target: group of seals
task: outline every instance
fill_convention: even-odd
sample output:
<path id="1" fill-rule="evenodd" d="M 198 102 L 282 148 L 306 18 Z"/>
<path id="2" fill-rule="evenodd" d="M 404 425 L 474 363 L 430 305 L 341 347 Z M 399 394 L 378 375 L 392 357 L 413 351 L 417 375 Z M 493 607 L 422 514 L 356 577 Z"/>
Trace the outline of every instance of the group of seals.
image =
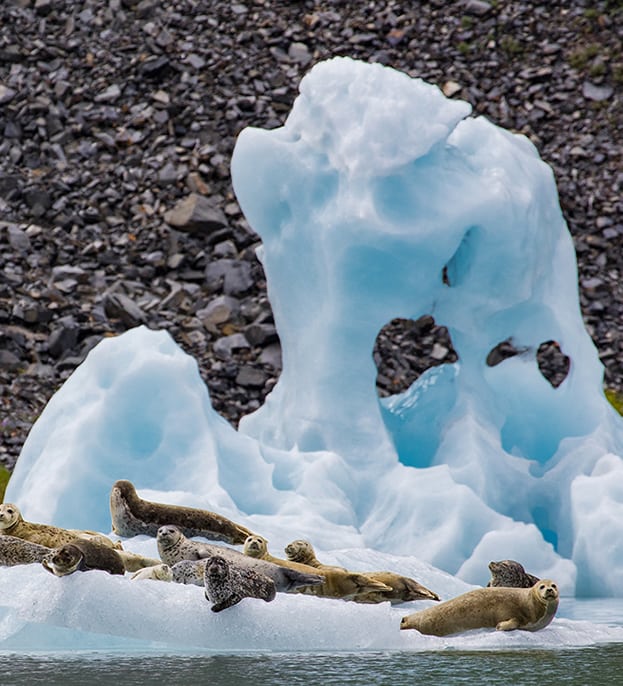
<path id="1" fill-rule="evenodd" d="M 24 519 L 18 507 L 12 503 L 2 503 L 0 507 L 0 535 L 14 537 L 52 549 L 81 540 L 85 540 L 104 548 L 115 549 L 122 560 L 126 571 L 134 572 L 141 568 L 157 564 L 159 560 L 144 557 L 128 551 L 123 550 L 121 543 L 113 541 L 104 535 L 85 530 L 66 529 L 46 524 L 30 522 Z"/>
<path id="2" fill-rule="evenodd" d="M 272 556 L 268 551 L 266 539 L 258 535 L 252 535 L 247 538 L 244 545 L 243 553 L 253 559 L 269 562 L 288 569 L 292 569 L 305 574 L 319 574 L 323 579 L 321 584 L 301 588 L 298 592 L 321 597 L 338 598 L 351 600 L 362 594 L 383 591 L 391 591 L 391 588 L 382 582 L 374 579 L 364 573 L 351 572 L 339 567 L 333 567 L 317 568 L 289 560 L 285 560 Z"/>
<path id="3" fill-rule="evenodd" d="M 175 525 L 188 537 L 199 536 L 232 544 L 241 544 L 252 532 L 246 528 L 218 514 L 202 509 L 153 502 L 140 499 L 133 484 L 127 480 L 118 480 L 112 486 L 110 498 L 110 507 L 113 531 L 118 535 L 128 537 L 143 534 L 156 537 L 159 528 L 164 525 Z"/>
<path id="4" fill-rule="evenodd" d="M 222 546 L 190 540 L 175 526 L 163 526 L 158 530 L 157 537 L 158 551 L 163 562 L 171 567 L 175 580 L 179 579 L 184 583 L 192 583 L 204 586 L 207 560 L 215 555 L 224 558 L 232 569 L 236 569 L 243 573 L 248 570 L 265 575 L 274 582 L 276 590 L 282 592 L 291 592 L 300 587 L 317 585 L 323 582 L 323 577 L 315 573 L 305 573 L 277 565 L 267 561 L 253 559 L 236 550 Z M 177 563 L 184 563 L 180 568 Z"/>
<path id="5" fill-rule="evenodd" d="M 156 536 L 160 561 L 123 550 L 121 544 L 93 531 L 67 529 L 25 521 L 17 505 L 10 503 L 0 504 L 0 566 L 39 563 L 56 576 L 97 569 L 116 575 L 134 572 L 132 579 L 150 579 L 202 585 L 214 613 L 230 607 L 247 597 L 273 601 L 277 592 L 297 592 L 364 603 L 390 602 L 395 604 L 424 599 L 439 601 L 439 596 L 413 579 L 388 571 L 359 572 L 321 563 L 309 541 L 298 539 L 285 546 L 287 560 L 269 554 L 267 540 L 230 520 L 209 511 L 141 500 L 131 482 L 119 479 L 111 490 L 110 507 L 114 533 L 122 536 L 147 535 Z M 486 588 L 480 588 L 402 618 L 400 629 L 415 629 L 424 634 L 443 636 L 481 628 L 494 628 L 505 631 L 517 629 L 536 631 L 549 625 L 558 609 L 559 595 L 556 584 L 549 579 L 541 580 L 526 572 L 521 564 L 512 559 L 488 564 L 492 576 Z M 194 536 L 244 545 L 243 553 L 228 547 L 190 540 Z"/>
<path id="6" fill-rule="evenodd" d="M 415 629 L 425 635 L 444 636 L 482 628 L 493 628 L 503 631 L 517 630 L 537 631 L 549 625 L 558 609 L 559 595 L 556 584 L 550 580 L 542 580 L 530 588 L 490 587 L 475 589 L 438 605 L 430 607 L 402 618 L 400 629 Z"/>
<path id="7" fill-rule="evenodd" d="M 439 596 L 413 579 L 388 571 L 361 572 L 368 578 L 386 585 L 388 589 L 379 589 L 372 591 L 364 591 L 355 595 L 351 600 L 361 603 L 379 603 L 387 601 L 393 604 L 397 604 L 420 599 L 425 599 L 439 601 Z M 286 545 L 285 551 L 289 561 L 301 563 L 320 570 L 338 570 L 349 571 L 344 568 L 322 564 L 316 557 L 313 546 L 309 541 L 298 539 Z"/>

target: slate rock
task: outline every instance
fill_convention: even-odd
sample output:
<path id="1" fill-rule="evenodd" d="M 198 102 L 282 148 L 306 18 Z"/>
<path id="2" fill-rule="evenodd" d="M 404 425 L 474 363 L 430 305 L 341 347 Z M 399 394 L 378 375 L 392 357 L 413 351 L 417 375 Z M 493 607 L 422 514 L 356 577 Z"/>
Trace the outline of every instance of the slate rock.
<path id="1" fill-rule="evenodd" d="M 224 212 L 207 197 L 192 192 L 190 195 L 180 201 L 170 210 L 165 213 L 164 217 L 166 222 L 177 230 L 190 233 L 201 232 L 210 232 L 227 227 L 227 220 Z"/>

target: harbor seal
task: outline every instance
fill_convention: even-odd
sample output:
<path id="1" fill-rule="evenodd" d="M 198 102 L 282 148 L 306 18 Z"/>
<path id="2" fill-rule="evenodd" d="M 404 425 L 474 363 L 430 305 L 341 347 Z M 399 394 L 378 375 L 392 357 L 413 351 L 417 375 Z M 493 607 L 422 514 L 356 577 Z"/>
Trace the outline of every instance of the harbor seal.
<path id="1" fill-rule="evenodd" d="M 207 559 L 204 571 L 205 596 L 212 604 L 211 611 L 219 612 L 238 603 L 243 599 L 248 597 L 261 599 L 267 602 L 272 601 L 276 595 L 276 590 L 274 581 L 268 577 L 251 569 L 244 569 L 231 564 L 221 556 L 215 555 Z"/>
<path id="2" fill-rule="evenodd" d="M 323 583 L 324 578 L 312 569 L 312 573 L 304 573 L 265 561 L 251 558 L 236 550 L 222 546 L 190 540 L 175 526 L 168 525 L 159 528 L 157 535 L 158 551 L 163 562 L 171 566 L 175 581 L 185 578 L 181 583 L 193 583 L 204 586 L 204 573 L 205 559 L 217 555 L 223 557 L 231 565 L 261 573 L 272 579 L 278 592 L 293 592 L 300 587 Z M 187 564 L 177 566 L 182 561 L 195 561 L 195 565 Z"/>
<path id="3" fill-rule="evenodd" d="M 335 567 L 316 568 L 296 562 L 275 557 L 268 553 L 267 540 L 258 535 L 251 535 L 246 539 L 243 550 L 244 554 L 255 559 L 267 561 L 278 565 L 305 573 L 320 573 L 323 578 L 323 583 L 312 587 L 299 589 L 299 592 L 320 597 L 337 598 L 348 600 L 354 599 L 358 594 L 382 591 L 392 591 L 391 587 L 380 581 L 373 579 L 365 573 L 351 572 L 347 570 Z"/>
<path id="4" fill-rule="evenodd" d="M 390 587 L 390 591 L 380 591 L 357 594 L 352 600 L 356 602 L 369 604 L 389 601 L 393 605 L 420 599 L 440 600 L 438 595 L 411 578 L 388 571 L 376 571 L 370 572 L 364 571 L 365 576 L 380 582 Z M 298 539 L 286 545 L 285 550 L 288 560 L 308 565 L 321 570 L 330 569 L 349 571 L 344 568 L 327 565 L 320 562 L 317 558 L 312 543 L 302 539 Z"/>
<path id="5" fill-rule="evenodd" d="M 539 578 L 527 573 L 524 568 L 519 562 L 512 560 L 504 560 L 500 561 L 491 561 L 488 566 L 492 576 L 486 587 L 504 587 L 529 588 L 538 583 Z"/>
<path id="6" fill-rule="evenodd" d="M 482 628 L 495 628 L 502 631 L 520 630 L 537 631 L 547 626 L 553 619 L 558 607 L 559 595 L 556 584 L 550 580 L 543 580 L 529 589 L 503 587 L 479 588 L 437 605 L 401 618 L 400 629 L 416 629 L 422 634 L 444 636 Z"/>
<path id="7" fill-rule="evenodd" d="M 126 572 L 123 562 L 117 551 L 85 539 L 76 539 L 72 542 L 65 544 L 54 551 L 42 561 L 43 566 L 50 572 L 60 577 L 71 574 L 78 571 L 102 570 L 112 574 L 122 575 Z"/>
<path id="8" fill-rule="evenodd" d="M 50 525 L 29 522 L 24 519 L 18 507 L 12 503 L 2 503 L 0 507 L 0 534 L 13 536 L 52 548 L 56 548 L 80 538 L 87 539 L 110 548 L 121 549 L 121 544 L 113 541 L 103 535 L 96 532 L 81 530 L 64 529 Z"/>
<path id="9" fill-rule="evenodd" d="M 152 566 L 142 568 L 135 572 L 130 578 L 130 580 L 147 580 L 145 579 L 164 581 L 169 582 L 173 581 L 173 573 L 171 569 L 168 565 L 160 563 Z"/>
<path id="10" fill-rule="evenodd" d="M 155 537 L 160 527 L 168 524 L 177 526 L 187 537 L 201 536 L 210 540 L 215 540 L 233 544 L 242 544 L 251 531 L 222 516 L 206 510 L 154 502 L 141 499 L 138 495 L 133 484 L 126 480 L 118 480 L 113 485 L 110 497 L 110 507 L 113 531 L 119 536 L 130 537 L 142 534 Z"/>
<path id="11" fill-rule="evenodd" d="M 35 563 L 41 563 L 54 549 L 10 535 L 0 535 L 0 566 L 12 566 Z"/>

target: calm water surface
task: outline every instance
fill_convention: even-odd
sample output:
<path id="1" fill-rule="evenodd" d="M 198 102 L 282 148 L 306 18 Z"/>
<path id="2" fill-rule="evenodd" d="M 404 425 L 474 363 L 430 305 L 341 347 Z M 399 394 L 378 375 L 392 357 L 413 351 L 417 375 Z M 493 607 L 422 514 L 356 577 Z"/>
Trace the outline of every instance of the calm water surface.
<path id="1" fill-rule="evenodd" d="M 4 686 L 19 684 L 46 684 L 83 685 L 118 684 L 122 686 L 152 684 L 169 685 L 184 684 L 237 685 L 254 686 L 262 684 L 281 686 L 304 684 L 360 685 L 364 686 L 398 684 L 420 685 L 497 684 L 516 686 L 557 686 L 620 686 L 623 682 L 623 644 L 612 644 L 597 647 L 541 651 L 473 652 L 452 651 L 421 653 L 257 654 L 217 656 L 144 655 L 84 654 L 68 657 L 0 656 L 0 683 Z"/>

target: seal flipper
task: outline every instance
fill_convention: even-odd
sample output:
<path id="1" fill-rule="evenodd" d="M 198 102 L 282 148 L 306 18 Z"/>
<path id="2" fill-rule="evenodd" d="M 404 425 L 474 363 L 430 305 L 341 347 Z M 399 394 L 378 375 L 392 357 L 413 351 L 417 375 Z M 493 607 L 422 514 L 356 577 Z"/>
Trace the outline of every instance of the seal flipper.
<path id="1" fill-rule="evenodd" d="M 233 594 L 228 597 L 220 602 L 212 605 L 211 610 L 214 612 L 219 612 L 232 606 L 240 602 L 245 596 L 238 594 Z"/>
<path id="2" fill-rule="evenodd" d="M 510 631 L 515 630 L 519 628 L 520 624 L 519 620 L 516 618 L 511 618 L 511 619 L 500 621 L 496 626 L 496 630 L 503 631 Z"/>

